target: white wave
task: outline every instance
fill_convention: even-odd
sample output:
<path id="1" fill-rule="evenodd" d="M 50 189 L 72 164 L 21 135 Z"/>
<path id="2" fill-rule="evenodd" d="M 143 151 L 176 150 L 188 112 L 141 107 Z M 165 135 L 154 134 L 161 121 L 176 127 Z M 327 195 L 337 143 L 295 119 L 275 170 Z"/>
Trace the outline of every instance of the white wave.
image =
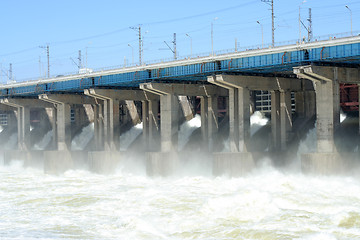
<path id="1" fill-rule="evenodd" d="M 268 124 L 269 120 L 263 113 L 259 111 L 255 111 L 250 117 L 250 135 L 252 136 L 264 126 Z M 224 150 L 223 148 L 222 152 L 226 152 L 230 151 L 230 141 L 228 137 L 224 142 L 223 144 L 224 146 Z"/>
<path id="2" fill-rule="evenodd" d="M 340 123 L 342 123 L 347 117 L 347 116 L 342 110 L 340 113 Z"/>
<path id="3" fill-rule="evenodd" d="M 198 114 L 196 114 L 192 119 L 181 124 L 178 135 L 178 150 L 183 150 L 183 149 L 188 142 L 192 134 L 196 129 L 201 127 L 201 116 Z"/>
<path id="4" fill-rule="evenodd" d="M 69 171 L 61 175 L 54 176 L 24 169 L 20 162 L 8 167 L 0 167 L 0 214 L 1 230 L 0 237 L 6 239 L 17 239 L 17 235 L 24 239 L 70 239 L 74 238 L 83 239 L 220 239 L 360 239 L 359 221 L 360 203 L 360 179 L 356 177 L 333 177 L 307 176 L 300 174 L 285 174 L 273 168 L 264 167 L 245 177 L 235 178 L 198 176 L 174 178 L 150 178 L 122 172 L 112 175 L 101 175 L 83 171 Z"/>
<path id="5" fill-rule="evenodd" d="M 269 120 L 263 113 L 259 111 L 256 111 L 251 115 L 250 120 L 250 135 L 252 136 L 262 127 L 266 125 L 269 121 Z"/>
<path id="6" fill-rule="evenodd" d="M 47 132 L 42 139 L 42 140 L 34 145 L 34 149 L 37 150 L 44 150 L 49 144 L 52 139 L 53 135 L 53 131 L 51 130 Z"/>
<path id="7" fill-rule="evenodd" d="M 143 124 L 141 123 L 139 123 L 126 132 L 120 135 L 120 151 L 124 151 L 128 149 L 129 147 L 136 139 L 142 132 L 143 128 Z"/>
<path id="8" fill-rule="evenodd" d="M 76 135 L 73 139 L 71 143 L 71 149 L 74 150 L 83 150 L 88 144 L 94 136 L 94 123 L 90 123 L 90 124 L 82 129 L 80 134 Z"/>

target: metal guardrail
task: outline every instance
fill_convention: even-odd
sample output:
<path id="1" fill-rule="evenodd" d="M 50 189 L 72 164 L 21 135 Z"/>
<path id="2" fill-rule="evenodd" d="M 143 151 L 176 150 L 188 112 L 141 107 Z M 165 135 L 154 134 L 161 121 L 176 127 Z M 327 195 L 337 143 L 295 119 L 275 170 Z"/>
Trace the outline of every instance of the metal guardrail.
<path id="1" fill-rule="evenodd" d="M 125 69 L 135 67 L 146 66 L 154 64 L 163 63 L 167 63 L 185 60 L 206 58 L 204 57 L 219 56 L 234 53 L 244 52 L 252 50 L 269 49 L 274 48 L 269 44 L 260 44 L 251 46 L 244 47 L 240 47 L 221 50 L 215 51 L 213 56 L 211 52 L 207 52 L 189 55 L 183 56 L 179 56 L 176 60 L 173 58 L 167 58 L 155 60 L 146 61 L 141 65 L 138 63 L 122 65 L 117 65 L 98 68 L 92 69 L 94 71 L 91 73 L 100 73 L 104 71 L 119 69 Z M 313 37 L 314 40 L 310 42 L 305 41 L 303 42 L 299 42 L 299 39 L 295 40 L 286 41 L 280 42 L 275 42 L 275 48 L 278 47 L 297 45 L 305 43 L 311 43 L 325 41 L 333 39 L 351 37 L 359 35 L 360 37 L 360 31 L 353 32 L 351 36 L 350 32 L 334 34 Z M 89 74 L 80 74 L 77 72 L 67 72 L 69 73 L 58 74 L 49 78 L 31 78 L 21 79 L 17 81 L 17 83 L 32 82 L 36 83 L 45 80 L 52 78 L 63 77 L 82 76 L 86 76 Z M 8 83 L 6 84 L 0 84 L 0 85 L 4 86 L 11 85 L 14 83 Z"/>

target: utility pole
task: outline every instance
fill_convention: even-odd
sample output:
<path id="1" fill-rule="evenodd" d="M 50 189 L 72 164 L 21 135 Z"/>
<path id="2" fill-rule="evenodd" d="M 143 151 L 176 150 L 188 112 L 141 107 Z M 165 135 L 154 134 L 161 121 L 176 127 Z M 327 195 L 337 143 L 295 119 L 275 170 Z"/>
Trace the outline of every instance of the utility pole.
<path id="1" fill-rule="evenodd" d="M 78 58 L 79 64 L 78 66 L 79 70 L 82 68 L 81 57 L 81 50 L 79 50 L 79 54 Z"/>
<path id="2" fill-rule="evenodd" d="M 257 22 L 260 26 L 261 27 L 262 41 L 262 48 L 264 48 L 264 44 L 263 33 L 263 26 L 258 20 Z"/>
<path id="3" fill-rule="evenodd" d="M 301 5 L 305 3 L 306 1 L 307 0 L 303 0 L 299 6 L 299 17 L 298 15 L 299 21 L 299 43 L 303 42 L 302 41 L 301 30 L 301 24 L 304 25 L 304 26 L 307 30 L 308 32 L 308 30 L 301 20 Z"/>
<path id="4" fill-rule="evenodd" d="M 141 26 L 140 23 L 138 27 L 129 27 L 132 29 L 136 31 L 137 31 L 139 40 L 139 64 L 142 65 L 142 50 L 143 42 L 141 32 Z"/>
<path id="5" fill-rule="evenodd" d="M 41 56 L 39 56 L 39 76 L 41 79 Z"/>
<path id="6" fill-rule="evenodd" d="M 211 22 L 211 43 L 212 55 L 213 57 L 213 22 Z"/>
<path id="7" fill-rule="evenodd" d="M 12 67 L 12 63 L 10 63 L 9 68 L 9 81 L 12 81 L 13 77 L 13 75 L 12 72 L 13 74 Z"/>
<path id="8" fill-rule="evenodd" d="M 213 38 L 213 22 L 217 20 L 219 18 L 217 17 L 216 17 L 212 20 L 211 25 L 211 47 L 212 51 L 211 49 L 212 53 L 212 57 L 214 55 L 213 44 L 214 43 Z"/>
<path id="9" fill-rule="evenodd" d="M 172 49 L 166 41 L 163 42 L 167 45 L 167 46 L 173 53 L 174 54 L 174 58 L 176 61 L 177 57 L 176 42 L 176 34 L 175 32 L 173 36 L 174 36 L 172 43 L 173 43 L 173 47 Z M 158 49 L 161 50 L 168 50 L 166 49 Z"/>
<path id="10" fill-rule="evenodd" d="M 307 27 L 300 19 L 299 24 L 302 24 L 303 26 L 306 30 L 308 34 L 308 42 L 310 42 L 312 38 L 312 21 L 311 12 L 311 8 L 309 8 L 309 18 L 307 19 L 309 23 Z M 299 30 L 299 36 L 301 36 L 301 28 Z M 301 39 L 299 39 L 299 43 L 301 43 Z M 304 42 L 305 40 L 305 36 L 303 40 Z M 299 26 L 301 27 L 301 25 Z"/>
<path id="11" fill-rule="evenodd" d="M 47 45 L 47 57 L 48 71 L 48 78 L 50 78 L 50 70 L 49 55 L 49 45 Z"/>
<path id="12" fill-rule="evenodd" d="M 308 42 L 309 42 L 311 41 L 313 36 L 312 27 L 312 19 L 311 8 L 309 8 L 309 16 L 308 23 L 309 21 L 308 34 Z"/>
<path id="13" fill-rule="evenodd" d="M 273 0 L 261 0 L 261 1 L 266 3 L 270 5 L 271 7 L 272 24 L 272 46 L 273 48 L 275 44 L 274 35 L 275 28 L 274 25 L 274 7 Z"/>
<path id="14" fill-rule="evenodd" d="M 176 34 L 175 32 L 173 36 L 174 36 L 173 42 L 174 54 L 174 59 L 176 60 L 177 59 L 177 55 L 176 42 Z"/>
<path id="15" fill-rule="evenodd" d="M 49 46 L 47 43 L 47 46 L 38 46 L 41 48 L 46 49 L 47 53 L 47 57 L 48 71 L 48 79 L 50 76 L 50 69 L 49 54 Z"/>

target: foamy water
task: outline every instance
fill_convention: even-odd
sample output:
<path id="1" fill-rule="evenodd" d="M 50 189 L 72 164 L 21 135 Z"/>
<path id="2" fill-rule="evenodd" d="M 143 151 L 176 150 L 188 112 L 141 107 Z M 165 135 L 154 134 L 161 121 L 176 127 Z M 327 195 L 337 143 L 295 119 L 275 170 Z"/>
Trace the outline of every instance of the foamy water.
<path id="1" fill-rule="evenodd" d="M 142 161 L 127 159 L 119 165 L 115 175 L 101 175 L 79 170 L 70 170 L 60 175 L 47 175 L 41 170 L 23 167 L 22 161 L 12 162 L 10 166 L 0 165 L 0 239 L 142 239 L 204 239 L 208 240 L 251 239 L 312 239 L 316 240 L 329 239 L 360 239 L 360 175 L 338 176 L 317 176 L 300 174 L 299 160 L 291 160 L 294 164 L 287 170 L 278 170 L 269 165 L 269 161 L 265 161 L 256 169 L 244 177 L 233 178 L 211 176 L 211 159 L 188 159 L 182 169 L 170 177 L 147 177 Z M 300 143 L 299 153 L 313 151 L 316 141 L 315 129 L 310 131 L 304 141 Z M 196 118 L 191 122 L 186 123 L 183 130 L 179 132 L 185 143 L 192 132 L 200 125 Z M 263 116 L 253 115 L 252 128 L 265 125 L 267 120 Z M 125 141 L 130 141 L 141 129 L 133 128 L 134 134 L 124 135 Z M 79 138 L 85 138 L 86 129 Z"/>
<path id="2" fill-rule="evenodd" d="M 143 131 L 143 127 L 142 123 L 140 123 L 134 126 L 126 132 L 120 135 L 120 151 L 124 151 L 128 149 L 128 148 L 136 139 L 142 132 Z"/>
<path id="3" fill-rule="evenodd" d="M 89 143 L 93 137 L 94 135 L 94 123 L 90 123 L 89 125 L 83 128 L 79 134 L 75 136 L 71 143 L 71 149 L 74 150 L 83 150 Z"/>
<path id="4" fill-rule="evenodd" d="M 179 151 L 183 149 L 188 142 L 191 136 L 191 135 L 196 129 L 201 127 L 201 116 L 198 114 L 196 114 L 192 119 L 181 124 L 179 131 L 178 140 L 178 147 Z"/>
<path id="5" fill-rule="evenodd" d="M 47 175 L 36 169 L 24 169 L 18 161 L 9 166 L 0 166 L 0 239 L 360 239 L 360 178 L 351 176 L 346 177 L 328 177 L 306 176 L 299 173 L 285 173 L 268 166 L 256 170 L 247 176 L 238 178 L 191 176 L 175 176 L 167 178 L 152 178 L 119 170 L 115 175 L 99 175 L 84 171 L 69 171 L 60 176 Z"/>

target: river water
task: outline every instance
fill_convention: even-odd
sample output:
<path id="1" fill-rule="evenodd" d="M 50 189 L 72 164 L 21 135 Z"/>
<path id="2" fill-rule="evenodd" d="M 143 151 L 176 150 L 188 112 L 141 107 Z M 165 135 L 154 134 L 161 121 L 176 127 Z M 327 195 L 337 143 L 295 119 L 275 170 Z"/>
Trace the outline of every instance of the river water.
<path id="1" fill-rule="evenodd" d="M 360 176 L 308 176 L 292 171 L 277 170 L 265 164 L 246 176 L 237 178 L 213 177 L 208 174 L 177 175 L 170 177 L 159 177 L 151 178 L 146 176 L 144 169 L 139 169 L 134 173 L 120 167 L 116 173 L 111 175 L 100 175 L 82 170 L 71 170 L 57 176 L 44 174 L 42 171 L 30 168 L 23 168 L 21 162 L 14 162 L 9 166 L 0 166 L 0 239 L 360 239 Z"/>
<path id="2" fill-rule="evenodd" d="M 146 177 L 144 164 L 136 159 L 127 159 L 110 175 L 102 175 L 83 170 L 71 170 L 59 175 L 44 174 L 42 170 L 31 168 L 24 168 L 22 161 L 15 161 L 6 166 L 0 163 L 0 239 L 169 239 L 202 239 L 206 240 L 253 239 L 360 239 L 360 170 L 355 169 L 351 175 L 339 176 L 326 176 L 304 175 L 299 171 L 299 160 L 293 160 L 288 169 L 276 169 L 266 160 L 261 161 L 258 167 L 246 176 L 235 178 L 224 176 L 212 177 L 209 159 L 189 159 L 182 170 L 169 177 Z M 305 151 L 314 146 L 314 130 L 299 148 Z"/>

